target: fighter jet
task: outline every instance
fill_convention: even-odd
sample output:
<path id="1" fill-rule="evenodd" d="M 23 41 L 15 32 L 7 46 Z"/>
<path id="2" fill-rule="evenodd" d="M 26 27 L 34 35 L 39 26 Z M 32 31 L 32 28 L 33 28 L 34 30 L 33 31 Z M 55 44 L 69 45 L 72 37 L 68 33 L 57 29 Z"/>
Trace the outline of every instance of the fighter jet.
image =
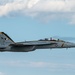
<path id="1" fill-rule="evenodd" d="M 47 39 L 47 38 L 34 41 L 30 41 L 18 42 L 14 42 L 6 33 L 2 32 L 0 32 L 0 52 L 6 52 L 4 51 L 13 52 L 28 52 L 33 51 L 37 49 L 50 49 L 54 48 L 52 49 L 57 48 L 71 48 L 75 47 L 75 43 L 67 42 L 62 40 L 56 39 L 58 40 L 52 39 L 53 38 Z"/>

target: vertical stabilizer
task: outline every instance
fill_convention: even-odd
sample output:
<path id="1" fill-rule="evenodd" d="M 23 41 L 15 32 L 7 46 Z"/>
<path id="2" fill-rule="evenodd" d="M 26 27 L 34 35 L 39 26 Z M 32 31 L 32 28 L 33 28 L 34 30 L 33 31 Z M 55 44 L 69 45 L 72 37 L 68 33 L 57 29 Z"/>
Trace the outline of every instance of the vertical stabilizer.
<path id="1" fill-rule="evenodd" d="M 14 43 L 14 42 L 8 35 L 3 32 L 0 32 L 0 47 L 7 47 L 9 45 Z"/>

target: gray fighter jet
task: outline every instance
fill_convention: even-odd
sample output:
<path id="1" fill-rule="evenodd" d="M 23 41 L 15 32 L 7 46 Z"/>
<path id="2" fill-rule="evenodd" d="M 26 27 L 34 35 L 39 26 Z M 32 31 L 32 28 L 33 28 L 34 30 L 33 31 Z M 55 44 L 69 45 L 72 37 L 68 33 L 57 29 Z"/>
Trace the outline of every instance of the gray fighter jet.
<path id="1" fill-rule="evenodd" d="M 53 38 L 47 39 L 47 38 L 34 41 L 30 41 L 20 42 L 14 42 L 8 35 L 3 32 L 0 32 L 0 51 L 2 52 L 6 51 L 13 52 L 26 52 L 33 51 L 37 49 L 46 49 L 59 48 L 71 48 L 75 47 L 75 43 L 67 42 L 66 42 L 62 40 L 56 39 L 58 40 L 52 39 Z"/>

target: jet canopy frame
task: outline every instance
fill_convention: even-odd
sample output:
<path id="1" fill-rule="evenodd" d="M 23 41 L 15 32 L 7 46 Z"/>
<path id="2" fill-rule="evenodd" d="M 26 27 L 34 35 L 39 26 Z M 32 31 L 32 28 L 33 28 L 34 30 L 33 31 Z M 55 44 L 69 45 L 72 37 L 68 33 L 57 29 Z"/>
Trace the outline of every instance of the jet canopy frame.
<path id="1" fill-rule="evenodd" d="M 46 39 L 41 39 L 38 41 L 53 41 L 62 42 L 66 42 L 64 41 L 59 39 L 49 38 L 44 38 Z"/>

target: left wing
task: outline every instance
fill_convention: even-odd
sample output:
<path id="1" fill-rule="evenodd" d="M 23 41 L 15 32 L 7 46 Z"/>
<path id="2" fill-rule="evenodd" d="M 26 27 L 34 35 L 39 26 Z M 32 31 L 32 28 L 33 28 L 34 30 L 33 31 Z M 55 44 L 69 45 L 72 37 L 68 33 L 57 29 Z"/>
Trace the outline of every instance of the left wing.
<path id="1" fill-rule="evenodd" d="M 22 47 L 33 46 L 41 46 L 44 45 L 42 46 L 47 45 L 53 45 L 58 43 L 51 43 L 39 44 L 24 44 L 16 43 L 14 44 L 10 44 L 10 46 L 17 47 Z"/>
<path id="2" fill-rule="evenodd" d="M 52 45 L 56 45 L 58 43 L 43 43 L 39 44 L 38 42 L 37 44 L 31 43 L 33 44 L 29 43 L 16 43 L 8 45 L 12 47 L 11 48 L 12 50 L 20 52 L 21 51 L 22 52 L 26 52 L 33 51 L 38 48 L 37 47 L 37 46 L 41 46 Z"/>

